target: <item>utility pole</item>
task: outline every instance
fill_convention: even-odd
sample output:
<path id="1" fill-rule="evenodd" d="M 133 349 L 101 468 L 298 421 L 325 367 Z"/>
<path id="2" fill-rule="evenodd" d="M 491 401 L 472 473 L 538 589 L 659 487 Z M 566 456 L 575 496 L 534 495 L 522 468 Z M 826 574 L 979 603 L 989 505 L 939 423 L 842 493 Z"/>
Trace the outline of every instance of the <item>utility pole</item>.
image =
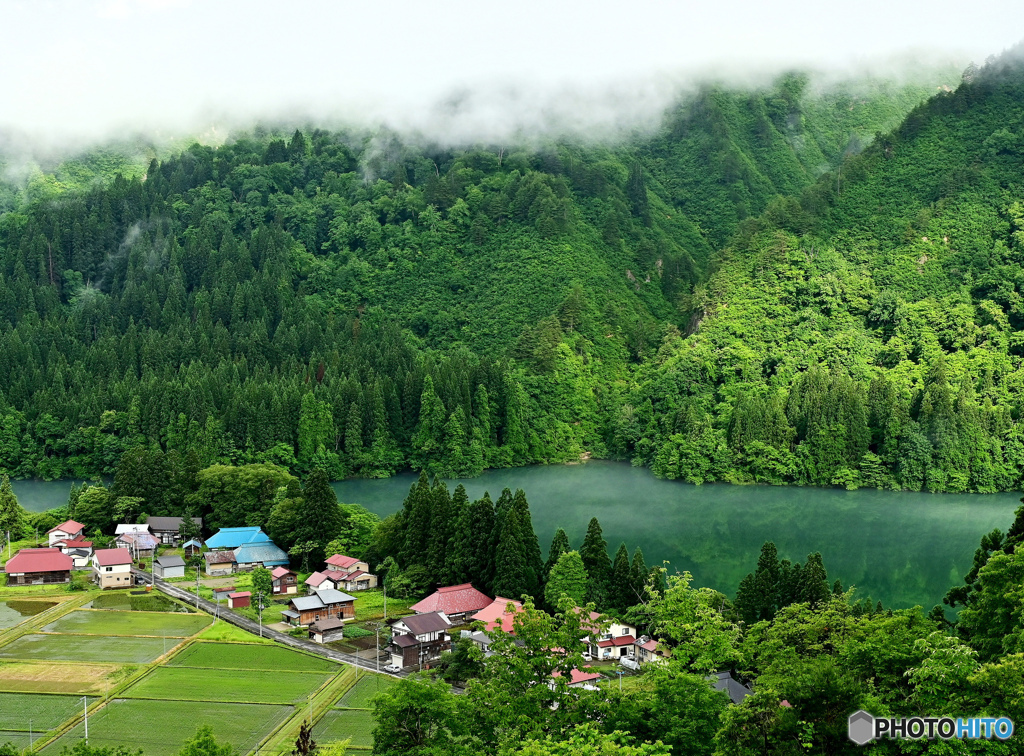
<path id="1" fill-rule="evenodd" d="M 30 717 L 29 722 L 29 731 L 30 735 L 29 746 L 29 750 L 31 751 L 33 743 L 33 735 L 32 720 Z"/>
<path id="2" fill-rule="evenodd" d="M 88 720 L 87 697 L 82 695 L 83 706 L 84 712 L 84 726 L 85 742 L 88 743 Z"/>
<path id="3" fill-rule="evenodd" d="M 257 601 L 257 605 L 258 615 L 260 630 L 260 637 L 263 638 L 262 625 L 262 611 L 264 607 L 263 604 L 263 593 L 260 591 L 256 593 Z"/>
<path id="4" fill-rule="evenodd" d="M 386 624 L 387 620 L 387 608 L 386 585 L 386 581 L 382 581 L 383 597 L 384 621 Z"/>

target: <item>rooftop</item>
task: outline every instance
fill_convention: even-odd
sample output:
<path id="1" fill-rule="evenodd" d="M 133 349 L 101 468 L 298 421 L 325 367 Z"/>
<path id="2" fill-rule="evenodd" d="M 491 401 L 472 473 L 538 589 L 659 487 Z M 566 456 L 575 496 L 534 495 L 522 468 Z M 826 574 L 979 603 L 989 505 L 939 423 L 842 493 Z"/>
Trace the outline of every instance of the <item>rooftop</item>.
<path id="1" fill-rule="evenodd" d="M 270 538 L 258 527 L 251 527 L 222 528 L 207 540 L 206 544 L 209 549 L 234 549 L 244 544 L 251 543 L 269 542 Z"/>
<path id="2" fill-rule="evenodd" d="M 391 624 L 393 625 L 399 622 L 404 623 L 414 635 L 421 635 L 446 630 L 450 627 L 451 624 L 443 613 L 439 612 L 429 612 L 431 613 L 418 614 L 394 620 Z"/>
<path id="3" fill-rule="evenodd" d="M 491 604 L 492 600 L 469 583 L 441 588 L 409 608 L 418 614 L 433 612 L 443 612 L 447 615 L 457 615 L 480 611 Z"/>
<path id="4" fill-rule="evenodd" d="M 521 602 L 501 597 L 496 597 L 493 602 L 472 616 L 471 620 L 484 622 L 486 630 L 500 629 L 508 634 L 513 632 L 513 617 L 524 609 Z M 511 613 L 506 611 L 509 604 L 513 605 Z"/>
<path id="5" fill-rule="evenodd" d="M 132 555 L 128 549 L 115 548 L 113 549 L 100 549 L 95 551 L 94 556 L 99 566 L 107 566 L 130 565 L 133 561 Z"/>
<path id="6" fill-rule="evenodd" d="M 355 564 L 361 560 L 355 559 L 357 558 L 336 554 L 326 559 L 326 564 L 329 565 L 345 569 L 352 567 Z"/>
<path id="7" fill-rule="evenodd" d="M 159 557 L 154 561 L 163 568 L 172 567 L 185 567 L 185 561 L 180 556 L 168 555 Z"/>
<path id="8" fill-rule="evenodd" d="M 5 573 L 57 572 L 73 570 L 73 562 L 71 558 L 56 548 L 23 548 L 5 564 Z"/>
<path id="9" fill-rule="evenodd" d="M 263 542 L 245 543 L 235 550 L 235 560 L 241 564 L 261 563 L 265 566 L 287 565 L 289 561 L 288 554 L 270 541 Z"/>
<path id="10" fill-rule="evenodd" d="M 84 525 L 73 520 L 68 520 L 47 531 L 48 534 L 60 531 L 65 533 L 72 534 L 80 532 L 84 530 Z"/>
<path id="11" fill-rule="evenodd" d="M 183 518 L 181 517 L 172 517 L 150 516 L 147 520 L 147 525 L 154 531 L 179 531 Z M 202 517 L 193 517 L 192 520 L 197 527 L 202 527 Z"/>

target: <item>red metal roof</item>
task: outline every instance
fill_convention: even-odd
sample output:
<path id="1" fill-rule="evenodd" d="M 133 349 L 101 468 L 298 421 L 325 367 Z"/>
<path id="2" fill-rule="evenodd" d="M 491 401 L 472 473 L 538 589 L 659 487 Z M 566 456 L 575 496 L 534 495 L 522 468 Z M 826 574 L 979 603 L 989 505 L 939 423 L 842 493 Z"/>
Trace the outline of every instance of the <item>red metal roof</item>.
<path id="1" fill-rule="evenodd" d="M 642 644 L 636 644 L 641 648 L 647 651 L 652 652 L 657 652 L 657 648 L 658 644 L 656 640 L 652 639 Z"/>
<path id="2" fill-rule="evenodd" d="M 450 616 L 478 611 L 493 603 L 491 599 L 473 587 L 470 583 L 440 588 L 432 594 L 419 602 L 411 606 L 411 610 L 419 614 L 441 611 Z"/>
<path id="3" fill-rule="evenodd" d="M 602 675 L 592 672 L 584 672 L 576 668 L 572 668 L 570 676 L 570 685 L 578 684 L 600 679 Z M 561 673 L 556 670 L 551 676 L 556 678 L 561 677 Z"/>
<path id="4" fill-rule="evenodd" d="M 326 564 L 342 568 L 349 568 L 361 560 L 347 556 L 335 554 L 326 560 Z"/>
<path id="5" fill-rule="evenodd" d="M 272 578 L 279 579 L 289 574 L 293 574 L 292 571 L 284 567 L 278 567 L 271 571 Z"/>
<path id="6" fill-rule="evenodd" d="M 73 562 L 71 557 L 63 553 L 58 548 L 23 548 L 5 564 L 5 573 L 61 572 L 73 570 Z"/>
<path id="7" fill-rule="evenodd" d="M 484 622 L 487 631 L 499 628 L 506 633 L 513 633 L 513 617 L 524 609 L 520 602 L 500 597 L 496 597 L 493 602 L 472 616 L 471 620 Z M 510 613 L 505 610 L 509 604 L 513 604 L 513 611 Z"/>
<path id="8" fill-rule="evenodd" d="M 113 549 L 100 549 L 95 551 L 94 555 L 97 561 L 100 566 L 112 566 L 130 564 L 133 562 L 132 556 L 129 549 L 115 548 Z"/>
<path id="9" fill-rule="evenodd" d="M 69 548 L 83 548 L 92 547 L 93 543 L 92 541 L 78 540 L 69 539 L 67 540 L 59 541 L 55 543 L 55 546 L 63 546 Z"/>
<path id="10" fill-rule="evenodd" d="M 47 534 L 59 531 L 71 535 L 82 532 L 85 526 L 84 525 L 73 520 L 68 520 L 49 530 Z"/>
<path id="11" fill-rule="evenodd" d="M 228 594 L 228 598 L 231 599 L 247 597 L 251 597 L 251 592 L 247 591 L 243 591 L 241 592 L 236 592 Z"/>
<path id="12" fill-rule="evenodd" d="M 599 641 L 597 645 L 602 648 L 632 645 L 635 643 L 635 638 L 631 635 L 626 635 L 624 636 L 618 636 L 611 638 L 613 639 Z"/>

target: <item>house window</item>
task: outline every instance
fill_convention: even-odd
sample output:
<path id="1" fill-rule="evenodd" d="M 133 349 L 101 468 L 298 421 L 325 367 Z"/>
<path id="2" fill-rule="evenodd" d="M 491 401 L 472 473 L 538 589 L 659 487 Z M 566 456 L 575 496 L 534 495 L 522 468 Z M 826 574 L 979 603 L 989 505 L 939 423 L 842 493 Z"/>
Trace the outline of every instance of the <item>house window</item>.
<path id="1" fill-rule="evenodd" d="M 113 572 L 112 567 L 109 567 L 109 566 L 105 568 L 106 573 L 107 572 Z"/>
<path id="2" fill-rule="evenodd" d="M 621 632 L 621 635 L 624 636 L 629 634 L 628 632 L 628 628 L 626 628 L 624 627 Z"/>

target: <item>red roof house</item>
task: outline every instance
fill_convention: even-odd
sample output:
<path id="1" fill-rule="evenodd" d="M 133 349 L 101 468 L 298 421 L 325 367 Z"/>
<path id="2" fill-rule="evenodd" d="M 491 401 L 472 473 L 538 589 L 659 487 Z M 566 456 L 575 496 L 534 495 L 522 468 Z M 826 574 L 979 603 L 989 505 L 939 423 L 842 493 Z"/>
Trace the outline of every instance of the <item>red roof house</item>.
<path id="1" fill-rule="evenodd" d="M 132 554 L 126 549 L 116 548 L 112 549 L 100 549 L 95 551 L 95 559 L 99 566 L 103 567 L 130 564 L 133 562 Z"/>
<path id="2" fill-rule="evenodd" d="M 54 546 L 57 541 L 62 541 L 70 539 L 82 539 L 85 526 L 73 520 L 68 520 L 56 526 L 48 531 L 48 546 Z"/>
<path id="3" fill-rule="evenodd" d="M 251 592 L 247 591 L 237 592 L 228 594 L 228 604 L 229 608 L 241 608 L 250 606 L 251 598 Z"/>
<path id="4" fill-rule="evenodd" d="M 570 674 L 569 687 L 584 687 L 589 683 L 594 682 L 602 678 L 600 674 L 592 672 L 585 672 L 573 667 Z M 562 674 L 558 671 L 552 672 L 552 677 L 556 678 L 560 678 Z"/>
<path id="5" fill-rule="evenodd" d="M 72 558 L 55 548 L 22 549 L 5 564 L 8 585 L 34 585 L 70 582 L 73 563 Z"/>
<path id="6" fill-rule="evenodd" d="M 326 560 L 327 565 L 345 570 L 349 570 L 361 560 L 347 556 L 335 554 Z"/>
<path id="7" fill-rule="evenodd" d="M 470 583 L 440 588 L 429 596 L 409 608 L 417 614 L 423 614 L 433 612 L 442 612 L 451 619 L 461 619 L 486 607 L 492 603 L 491 599 L 476 589 Z"/>
<path id="8" fill-rule="evenodd" d="M 501 629 L 504 633 L 512 634 L 514 615 L 524 610 L 521 602 L 497 596 L 490 604 L 473 615 L 470 619 L 474 621 L 481 621 L 485 623 L 485 630 Z M 508 605 L 512 605 L 512 611 L 507 611 Z"/>

